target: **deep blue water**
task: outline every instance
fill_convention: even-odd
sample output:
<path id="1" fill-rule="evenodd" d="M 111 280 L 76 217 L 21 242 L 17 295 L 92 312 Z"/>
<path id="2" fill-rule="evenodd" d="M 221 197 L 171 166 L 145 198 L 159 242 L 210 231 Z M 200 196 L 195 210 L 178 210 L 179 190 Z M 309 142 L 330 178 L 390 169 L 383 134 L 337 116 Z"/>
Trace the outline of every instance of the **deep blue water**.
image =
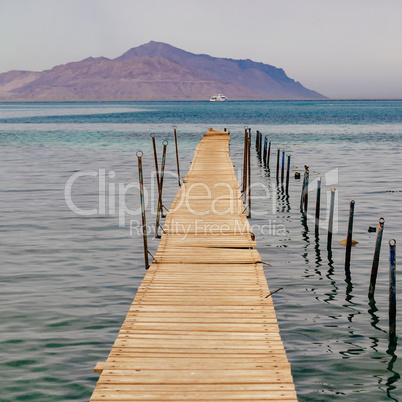
<path id="1" fill-rule="evenodd" d="M 0 123 L 98 123 L 139 124 L 170 123 L 174 125 L 183 124 L 238 124 L 251 123 L 255 125 L 266 124 L 361 124 L 402 123 L 400 102 L 392 101 L 263 101 L 247 102 L 243 101 L 220 103 L 215 103 L 195 101 L 191 102 L 177 102 L 125 102 L 105 103 L 101 102 L 93 103 L 53 103 L 31 104 L 27 103 L 16 108 L 12 105 L 2 105 L 11 115 L 0 116 Z M 49 113 L 42 113 L 41 107 L 45 108 Z M 67 106 L 69 113 L 64 110 Z"/>
<path id="2" fill-rule="evenodd" d="M 0 105 L 0 163 L 2 175 L 0 191 L 0 249 L 1 259 L 0 284 L 0 400 L 35 400 L 39 401 L 88 400 L 99 376 L 92 373 L 96 362 L 105 360 L 144 274 L 142 240 L 137 232 L 140 216 L 124 212 L 125 208 L 138 209 L 139 199 L 137 189 L 128 189 L 123 201 L 109 191 L 138 181 L 135 151 L 144 151 L 145 181 L 149 192 L 148 215 L 151 225 L 154 219 L 153 157 L 149 134 L 155 131 L 160 151 L 162 139 L 169 139 L 167 169 L 176 170 L 172 129 L 175 124 L 178 130 L 181 170 L 186 173 L 196 145 L 208 127 L 231 130 L 231 158 L 241 172 L 244 125 L 259 131 L 272 141 L 273 152 L 269 171 L 261 164 L 254 149 L 252 155 L 253 211 L 250 223 L 255 229 L 259 251 L 263 260 L 273 264 L 266 272 L 270 289 L 284 288 L 273 296 L 279 323 L 300 400 L 402 400 L 401 364 L 398 340 L 390 343 L 388 333 L 388 239 L 395 238 L 398 246 L 402 238 L 402 187 L 400 158 L 402 147 L 402 101 L 356 101 L 284 102 L 225 102 L 17 103 Z M 294 179 L 294 171 L 301 172 L 305 164 L 310 165 L 312 183 L 319 176 L 324 177 L 322 217 L 325 221 L 328 192 L 331 186 L 337 187 L 337 232 L 334 236 L 332 257 L 327 255 L 325 223 L 316 239 L 312 219 L 304 220 L 299 208 L 301 182 Z M 367 291 L 376 234 L 367 232 L 368 226 L 376 226 L 381 215 L 386 220 L 374 306 L 368 302 Z M 98 176 L 82 176 L 73 184 L 71 196 L 76 206 L 84 211 L 99 207 L 99 176 L 104 171 L 106 175 L 105 214 L 78 215 L 69 208 L 65 199 L 65 185 L 75 172 L 90 171 Z M 345 275 L 343 246 L 337 244 L 346 237 L 349 202 L 355 199 L 354 238 L 360 242 L 352 251 L 351 279 Z M 276 186 L 275 171 L 276 154 L 278 147 L 291 154 L 291 177 L 289 198 Z M 167 174 L 164 191 L 167 206 L 178 190 L 177 181 L 173 174 Z M 315 190 L 311 184 L 310 205 L 313 209 Z M 150 236 L 151 249 L 156 250 L 158 242 Z M 397 334 L 401 333 L 402 327 L 398 318 Z"/>

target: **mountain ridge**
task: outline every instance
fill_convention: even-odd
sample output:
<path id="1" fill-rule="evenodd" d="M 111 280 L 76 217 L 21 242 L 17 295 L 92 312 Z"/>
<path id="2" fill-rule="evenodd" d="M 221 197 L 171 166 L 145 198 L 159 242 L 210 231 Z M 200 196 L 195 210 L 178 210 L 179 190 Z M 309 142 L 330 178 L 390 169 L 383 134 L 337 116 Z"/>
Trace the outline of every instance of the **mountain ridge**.
<path id="1" fill-rule="evenodd" d="M 50 69 L 39 72 L 13 70 L 0 75 L 0 100 L 65 101 L 92 100 L 207 100 L 213 93 L 224 93 L 229 99 L 248 100 L 281 99 L 326 99 L 323 95 L 306 88 L 300 83 L 288 77 L 283 69 L 249 59 L 241 60 L 214 57 L 202 54 L 194 54 L 164 43 L 152 41 L 146 44 L 130 49 L 115 59 L 104 57 L 89 57 L 82 60 L 56 66 Z"/>

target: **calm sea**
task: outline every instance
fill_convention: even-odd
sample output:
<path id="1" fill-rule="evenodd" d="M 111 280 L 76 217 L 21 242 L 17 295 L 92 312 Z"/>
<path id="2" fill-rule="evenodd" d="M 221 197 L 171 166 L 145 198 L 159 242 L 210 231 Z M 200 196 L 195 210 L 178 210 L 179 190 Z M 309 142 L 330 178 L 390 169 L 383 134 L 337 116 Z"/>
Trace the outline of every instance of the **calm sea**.
<path id="1" fill-rule="evenodd" d="M 92 371 L 97 361 L 105 361 L 144 274 L 142 239 L 139 235 L 137 150 L 144 151 L 145 183 L 148 194 L 147 217 L 151 232 L 155 218 L 155 196 L 152 147 L 149 134 L 155 132 L 159 154 L 164 139 L 169 140 L 165 183 L 164 204 L 169 206 L 178 189 L 172 127 L 177 125 L 181 171 L 186 174 L 196 145 L 208 127 L 231 130 L 230 153 L 237 170 L 241 172 L 244 126 L 251 126 L 254 144 L 255 130 L 261 131 L 272 143 L 271 166 L 266 170 L 252 147 L 253 208 L 251 221 L 262 259 L 273 265 L 265 271 L 271 291 L 284 288 L 273 296 L 282 337 L 291 363 L 298 396 L 301 401 L 347 400 L 352 401 L 402 400 L 402 380 L 401 343 L 388 341 L 388 240 L 394 238 L 397 242 L 397 260 L 402 241 L 402 101 L 230 102 L 225 103 L 192 102 L 50 103 L 0 104 L 0 151 L 1 155 L 0 218 L 1 289 L 0 296 L 0 401 L 47 401 L 88 400 L 99 376 Z M 322 176 L 322 226 L 318 238 L 314 234 L 314 222 L 300 213 L 301 182 L 293 177 L 306 164 L 310 166 L 310 197 L 309 212 L 313 214 L 315 193 L 314 180 Z M 386 220 L 374 303 L 369 303 L 367 295 L 376 234 L 368 232 L 368 226 L 377 226 L 380 216 Z M 337 243 L 346 238 L 349 203 L 352 198 L 355 202 L 354 237 L 359 243 L 352 251 L 351 276 L 345 275 L 345 248 Z M 278 148 L 291 155 L 290 196 L 286 197 L 276 185 L 276 153 Z M 327 254 L 325 223 L 330 187 L 337 188 L 337 215 L 332 257 Z M 150 235 L 150 251 L 155 251 L 159 243 Z M 397 321 L 397 334 L 402 334 L 402 317 Z M 398 292 L 398 306 L 402 303 L 402 292 Z"/>

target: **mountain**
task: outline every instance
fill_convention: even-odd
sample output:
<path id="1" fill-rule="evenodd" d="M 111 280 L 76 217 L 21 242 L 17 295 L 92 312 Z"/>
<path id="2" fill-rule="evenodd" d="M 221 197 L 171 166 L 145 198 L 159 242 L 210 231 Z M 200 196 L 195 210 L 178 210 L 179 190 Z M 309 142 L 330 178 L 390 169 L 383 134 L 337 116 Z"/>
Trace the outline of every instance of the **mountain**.
<path id="1" fill-rule="evenodd" d="M 131 49 L 116 59 L 109 59 L 104 57 L 90 58 L 57 66 L 41 72 L 21 71 L 12 71 L 0 74 L 0 100 L 61 101 L 96 100 L 206 100 L 216 93 L 224 93 L 230 100 L 279 99 L 325 99 L 323 95 L 308 89 L 287 76 L 283 69 L 249 60 L 237 60 L 212 57 L 208 55 L 194 54 L 163 43 L 151 41 L 147 44 Z"/>

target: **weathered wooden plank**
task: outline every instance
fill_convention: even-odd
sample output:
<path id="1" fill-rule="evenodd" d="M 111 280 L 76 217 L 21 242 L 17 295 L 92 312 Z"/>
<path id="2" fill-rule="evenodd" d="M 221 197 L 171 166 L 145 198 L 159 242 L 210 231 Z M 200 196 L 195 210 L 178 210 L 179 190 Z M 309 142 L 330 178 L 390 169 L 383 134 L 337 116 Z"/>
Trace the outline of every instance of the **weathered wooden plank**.
<path id="1" fill-rule="evenodd" d="M 276 319 L 269 314 L 260 316 L 250 317 L 241 317 L 221 316 L 208 317 L 210 316 L 195 317 L 190 315 L 182 314 L 178 317 L 171 317 L 167 314 L 163 315 L 159 314 L 151 318 L 149 314 L 134 315 L 129 313 L 124 321 L 123 326 L 127 326 L 134 325 L 138 322 L 147 323 L 197 323 L 223 323 L 244 324 L 242 325 L 251 324 L 262 324 L 267 323 L 273 325 L 277 325 Z M 138 332 L 140 328 L 135 327 Z"/>
<path id="2" fill-rule="evenodd" d="M 103 370 L 99 383 L 112 383 L 133 384 L 140 383 L 144 384 L 148 383 L 161 384 L 165 383 L 176 384 L 190 383 L 191 384 L 209 384 L 246 383 L 280 383 L 282 382 L 291 383 L 292 379 L 289 370 L 281 369 L 229 370 L 178 370 L 171 371 L 162 369 L 160 370 Z"/>
<path id="3" fill-rule="evenodd" d="M 242 341 L 246 342 L 259 340 L 264 341 L 268 340 L 271 341 L 280 341 L 281 339 L 277 329 L 268 333 L 266 332 L 235 333 L 231 332 L 222 332 L 210 331 L 206 332 L 189 330 L 185 327 L 180 331 L 173 331 L 164 332 L 159 329 L 158 332 L 153 332 L 149 330 L 143 330 L 140 332 L 137 331 L 137 325 L 130 326 L 124 325 L 120 331 L 118 337 L 120 339 L 138 339 L 169 340 L 216 340 L 220 341 L 224 340 L 231 341 Z"/>
<path id="4" fill-rule="evenodd" d="M 278 341 L 250 341 L 242 343 L 241 341 L 204 340 L 201 342 L 198 340 L 185 340 L 186 350 L 206 350 L 210 351 L 217 350 L 229 350 L 233 351 L 240 350 L 262 350 L 266 349 L 271 350 L 284 348 L 282 342 Z M 114 347 L 127 347 L 131 348 L 135 347 L 142 348 L 162 348 L 183 349 L 184 340 L 159 340 L 159 341 L 151 339 L 123 339 L 118 337 L 114 343 Z"/>
<path id="5" fill-rule="evenodd" d="M 257 370 L 264 369 L 268 370 L 273 369 L 289 369 L 291 364 L 282 362 L 278 363 L 271 361 L 259 362 L 255 362 L 219 361 L 219 362 L 207 360 L 201 361 L 197 361 L 191 360 L 185 361 L 177 359 L 163 359 L 155 360 L 155 359 L 151 361 L 137 360 L 131 362 L 118 360 L 119 361 L 98 362 L 93 372 L 101 372 L 104 370 L 181 370 L 185 369 L 210 370 L 218 369 L 227 370 Z"/>
<path id="6" fill-rule="evenodd" d="M 236 383 L 232 384 L 201 384 L 203 385 L 196 384 L 191 384 L 189 389 L 185 384 L 137 384 L 138 389 L 147 392 L 151 391 L 162 392 L 182 391 L 184 390 L 198 392 L 202 391 L 205 392 L 211 392 L 231 391 L 235 392 L 242 391 L 267 391 L 284 390 L 291 391 L 294 389 L 293 384 L 289 383 L 277 384 L 251 384 Z M 117 390 L 128 391 L 132 390 L 131 385 L 123 384 L 116 385 L 114 384 L 101 384 L 98 389 L 109 390 Z"/>
<path id="7" fill-rule="evenodd" d="M 187 356 L 185 353 L 180 355 L 165 355 L 156 357 L 154 356 L 144 356 L 140 355 L 133 357 L 132 356 L 118 355 L 109 356 L 106 363 L 113 363 L 120 362 L 124 364 L 128 363 L 150 365 L 157 365 L 172 364 L 176 365 L 185 364 L 195 368 L 199 367 L 201 368 L 210 365 L 212 369 L 235 369 L 239 365 L 244 364 L 274 364 L 287 366 L 289 363 L 283 361 L 283 354 L 275 354 L 259 356 L 238 355 L 234 356 L 221 356 L 218 358 L 214 358 L 209 355 L 195 355 Z M 103 364 L 104 362 L 98 363 Z M 197 366 L 199 364 L 202 366 Z"/>
<path id="8" fill-rule="evenodd" d="M 210 392 L 194 392 L 189 389 L 183 389 L 180 391 L 170 392 L 160 392 L 150 391 L 146 393 L 146 396 L 140 396 L 135 392 L 126 391 L 116 392 L 117 391 L 109 392 L 106 390 L 98 391 L 93 395 L 92 401 L 152 401 L 156 402 L 161 401 L 226 401 L 224 402 L 233 401 L 279 401 L 294 400 L 295 396 L 295 392 L 289 391 L 276 391 L 272 390 L 266 391 L 234 391 L 218 392 L 214 394 Z"/>
<path id="9" fill-rule="evenodd" d="M 213 359 L 217 359 L 217 360 L 228 357 L 235 357 L 239 359 L 244 358 L 281 356 L 283 362 L 287 362 L 286 358 L 286 354 L 283 348 L 277 349 L 268 349 L 264 347 L 263 349 L 232 349 L 228 348 L 216 349 L 209 349 L 205 348 L 201 349 L 187 348 L 183 345 L 181 348 L 163 347 L 148 348 L 144 347 L 131 347 L 127 346 L 117 347 L 113 347 L 109 355 L 111 357 L 125 357 L 129 356 L 134 358 L 137 357 L 154 357 L 158 356 L 163 357 L 167 356 L 171 358 L 186 357 L 195 357 Z"/>

